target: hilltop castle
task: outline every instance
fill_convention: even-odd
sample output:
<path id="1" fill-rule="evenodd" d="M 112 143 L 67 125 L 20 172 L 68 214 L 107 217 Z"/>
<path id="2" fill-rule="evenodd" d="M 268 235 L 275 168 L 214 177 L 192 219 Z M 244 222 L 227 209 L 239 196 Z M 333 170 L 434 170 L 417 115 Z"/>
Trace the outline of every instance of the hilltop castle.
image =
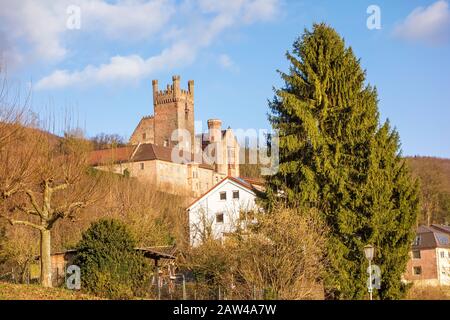
<path id="1" fill-rule="evenodd" d="M 159 90 L 157 80 L 152 80 L 153 92 L 153 115 L 143 117 L 134 131 L 126 147 L 94 151 L 91 156 L 91 163 L 95 168 L 129 175 L 156 185 L 159 189 L 173 193 L 187 192 L 194 197 L 201 195 L 221 180 L 227 176 L 239 177 L 239 157 L 240 147 L 231 129 L 222 130 L 222 122 L 218 119 L 208 119 L 208 132 L 195 135 L 194 120 L 194 81 L 189 79 L 187 90 L 180 89 L 180 76 L 172 76 L 173 83 L 164 90 Z"/>

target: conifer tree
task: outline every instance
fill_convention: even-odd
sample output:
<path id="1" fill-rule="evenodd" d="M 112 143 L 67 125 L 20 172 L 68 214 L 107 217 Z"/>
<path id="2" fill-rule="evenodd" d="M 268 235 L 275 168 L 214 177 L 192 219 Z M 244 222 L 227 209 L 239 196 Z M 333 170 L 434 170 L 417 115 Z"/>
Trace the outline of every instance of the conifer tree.
<path id="1" fill-rule="evenodd" d="M 291 66 L 288 73 L 279 72 L 286 85 L 277 91 L 274 99 L 270 103 L 270 120 L 274 129 L 279 131 L 280 164 L 278 173 L 268 180 L 267 197 L 268 206 L 275 206 L 282 198 L 286 205 L 319 208 L 330 231 L 327 248 L 327 266 L 324 281 L 327 297 L 334 299 L 364 299 L 367 294 L 367 265 L 362 247 L 370 242 L 377 248 L 374 263 L 381 267 L 381 288 L 377 293 L 380 298 L 393 299 L 401 297 L 404 291 L 400 278 L 405 269 L 418 208 L 417 188 L 401 156 L 398 132 L 390 128 L 389 122 L 380 125 L 376 89 L 365 83 L 365 73 L 350 47 L 346 47 L 344 41 L 335 30 L 324 24 L 315 24 L 312 31 L 307 31 L 294 43 L 292 53 L 286 53 Z"/>

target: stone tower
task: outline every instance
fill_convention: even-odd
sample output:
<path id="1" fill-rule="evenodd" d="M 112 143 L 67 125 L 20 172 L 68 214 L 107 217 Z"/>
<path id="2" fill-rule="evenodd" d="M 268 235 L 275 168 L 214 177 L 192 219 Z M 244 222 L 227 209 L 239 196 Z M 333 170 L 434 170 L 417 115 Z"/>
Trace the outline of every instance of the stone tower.
<path id="1" fill-rule="evenodd" d="M 177 129 L 183 129 L 190 133 L 190 151 L 193 152 L 195 135 L 194 128 L 194 80 L 188 80 L 188 90 L 184 90 L 180 88 L 180 76 L 172 76 L 173 84 L 167 86 L 166 90 L 158 90 L 158 80 L 152 80 L 153 90 L 154 120 L 154 144 L 162 146 L 173 147 L 178 143 L 172 140 L 172 133 Z"/>

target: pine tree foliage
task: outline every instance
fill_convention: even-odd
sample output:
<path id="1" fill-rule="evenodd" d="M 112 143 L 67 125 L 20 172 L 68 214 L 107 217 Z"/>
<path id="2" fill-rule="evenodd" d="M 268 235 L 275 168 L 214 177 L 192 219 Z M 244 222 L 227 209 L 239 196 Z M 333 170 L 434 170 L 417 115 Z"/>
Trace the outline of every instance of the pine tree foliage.
<path id="1" fill-rule="evenodd" d="M 418 209 L 417 185 L 411 178 L 408 168 L 400 156 L 399 134 L 387 122 L 380 124 L 376 88 L 366 84 L 365 73 L 350 47 L 346 47 L 344 41 L 335 30 L 324 24 L 315 24 L 312 31 L 307 31 L 294 43 L 292 53 L 286 53 L 291 66 L 288 73 L 279 72 L 286 85 L 277 91 L 274 99 L 270 103 L 270 120 L 273 127 L 279 131 L 280 168 L 278 173 L 268 180 L 268 206 L 275 206 L 282 198 L 288 206 L 319 208 L 330 231 L 327 249 L 328 266 L 324 278 L 327 296 L 334 299 L 361 299 L 367 297 L 367 264 L 362 250 L 369 242 L 377 248 L 374 263 L 380 266 L 382 274 L 381 288 L 378 292 L 379 298 L 390 299 L 400 298 L 404 292 L 401 276 L 405 269 Z"/>
<path id="2" fill-rule="evenodd" d="M 118 220 L 112 219 L 101 219 L 94 223 L 82 234 L 82 238 L 77 246 L 78 251 L 73 263 L 77 265 L 81 268 L 82 274 L 82 288 L 92 293 L 114 299 L 129 299 L 136 295 L 139 295 L 148 290 L 147 278 L 151 274 L 151 270 L 145 258 L 135 250 L 136 243 L 133 235 L 124 223 Z"/>

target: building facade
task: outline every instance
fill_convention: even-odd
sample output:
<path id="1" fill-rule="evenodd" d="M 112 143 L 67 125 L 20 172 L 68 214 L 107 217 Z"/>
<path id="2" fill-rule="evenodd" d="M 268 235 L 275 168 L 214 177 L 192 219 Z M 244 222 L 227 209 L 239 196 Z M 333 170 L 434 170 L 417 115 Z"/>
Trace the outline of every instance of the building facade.
<path id="1" fill-rule="evenodd" d="M 430 226 L 420 226 L 417 231 L 415 240 L 410 251 L 410 260 L 408 261 L 407 268 L 404 278 L 407 282 L 412 282 L 417 285 L 440 286 L 446 286 L 450 285 L 450 227 L 441 225 L 432 225 Z"/>
<path id="2" fill-rule="evenodd" d="M 153 80 L 153 106 L 154 114 L 142 118 L 133 133 L 126 147 L 94 151 L 91 155 L 91 165 L 100 170 L 110 171 L 120 174 L 125 174 L 153 184 L 162 190 L 172 193 L 187 193 L 194 197 L 198 197 L 227 176 L 239 177 L 239 160 L 240 146 L 231 128 L 222 131 L 222 122 L 218 119 L 208 119 L 208 132 L 196 135 L 194 128 L 194 81 L 189 79 L 187 90 L 180 89 L 180 76 L 172 76 L 173 85 L 169 85 L 163 90 L 159 89 L 157 80 Z"/>
<path id="3" fill-rule="evenodd" d="M 251 211 L 259 210 L 255 200 L 260 189 L 256 186 L 243 179 L 229 176 L 218 183 L 191 204 L 187 209 L 189 221 L 189 234 L 191 246 L 197 246 L 202 243 L 205 239 L 210 238 L 222 240 L 229 234 L 233 233 L 238 227 L 245 228 L 246 224 L 252 221 Z"/>

